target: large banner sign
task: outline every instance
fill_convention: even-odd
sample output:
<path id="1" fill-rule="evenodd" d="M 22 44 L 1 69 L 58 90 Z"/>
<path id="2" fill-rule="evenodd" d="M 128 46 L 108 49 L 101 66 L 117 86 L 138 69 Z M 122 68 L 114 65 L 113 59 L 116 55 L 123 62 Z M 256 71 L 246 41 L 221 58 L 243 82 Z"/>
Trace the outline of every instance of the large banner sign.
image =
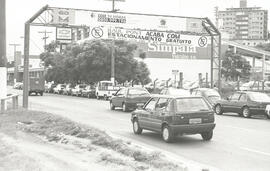
<path id="1" fill-rule="evenodd" d="M 151 42 L 162 43 L 173 44 L 189 46 L 198 47 L 205 47 L 207 44 L 207 37 L 203 36 L 185 35 L 175 32 L 155 31 L 134 30 L 129 29 L 115 28 L 109 28 L 108 31 L 108 37 L 109 39 L 122 40 L 132 41 L 143 42 Z"/>

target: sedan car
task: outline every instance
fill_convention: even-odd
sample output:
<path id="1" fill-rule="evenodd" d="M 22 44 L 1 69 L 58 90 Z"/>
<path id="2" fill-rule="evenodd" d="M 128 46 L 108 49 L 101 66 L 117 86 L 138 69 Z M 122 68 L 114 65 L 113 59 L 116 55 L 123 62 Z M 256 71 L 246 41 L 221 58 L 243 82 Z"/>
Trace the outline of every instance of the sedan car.
<path id="1" fill-rule="evenodd" d="M 162 134 L 162 137 L 165 142 L 169 142 L 173 141 L 175 136 L 179 135 L 188 134 L 201 134 L 203 140 L 211 140 L 213 135 L 213 130 L 215 127 L 215 122 L 214 113 L 211 107 L 205 100 L 203 97 L 195 97 L 187 96 L 189 97 L 177 96 L 156 96 L 158 97 L 153 97 L 145 104 L 143 108 L 133 111 L 131 117 L 131 121 L 133 125 L 133 130 L 135 134 L 141 134 L 144 129 L 154 131 Z"/>
<path id="2" fill-rule="evenodd" d="M 240 92 L 236 92 L 225 100 L 222 100 L 218 101 L 214 108 L 216 113 L 216 114 L 220 115 L 224 113 L 229 112 L 237 113 L 241 116 L 248 118 L 252 116 L 250 115 L 256 115 L 260 114 L 266 115 L 269 119 L 270 117 L 270 98 L 267 94 L 259 92 L 243 91 L 238 91 Z"/>
<path id="3" fill-rule="evenodd" d="M 96 87 L 93 85 L 88 85 L 82 90 L 81 95 L 84 97 L 92 98 L 97 97 L 95 95 Z"/>
<path id="4" fill-rule="evenodd" d="M 137 106 L 143 106 L 150 98 L 150 94 L 145 88 L 133 87 L 130 87 L 126 88 L 122 88 L 118 90 L 115 94 L 110 100 L 110 109 L 114 111 L 115 107 L 122 107 L 122 110 L 125 112 L 129 110 L 133 110 L 137 108 Z"/>
<path id="5" fill-rule="evenodd" d="M 57 86 L 53 88 L 53 92 L 56 94 L 62 94 L 64 89 L 66 86 L 65 84 L 58 84 Z"/>
<path id="6" fill-rule="evenodd" d="M 71 94 L 72 96 L 76 95 L 77 96 L 81 96 L 82 92 L 82 90 L 87 86 L 84 84 L 79 84 L 77 85 L 73 88 L 71 90 Z"/>
<path id="7" fill-rule="evenodd" d="M 200 96 L 204 97 L 213 107 L 217 102 L 219 100 L 221 100 L 221 97 L 217 90 L 208 88 L 199 88 L 192 90 L 191 96 L 192 95 L 196 96 Z"/>

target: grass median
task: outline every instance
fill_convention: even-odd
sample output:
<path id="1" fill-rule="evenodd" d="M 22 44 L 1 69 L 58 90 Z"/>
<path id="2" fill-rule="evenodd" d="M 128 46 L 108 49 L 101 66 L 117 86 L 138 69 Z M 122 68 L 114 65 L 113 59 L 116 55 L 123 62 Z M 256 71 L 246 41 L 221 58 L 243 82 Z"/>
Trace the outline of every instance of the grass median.
<path id="1" fill-rule="evenodd" d="M 65 118 L 60 117 L 52 114 L 36 111 L 30 111 L 21 109 L 19 110 L 15 110 L 9 111 L 2 115 L 0 115 L 0 131 L 8 135 L 9 134 L 11 135 L 19 131 L 41 138 L 44 141 L 50 143 L 55 143 L 63 145 L 72 145 L 91 154 L 95 155 L 95 162 L 99 164 L 113 165 L 116 171 L 118 166 L 120 170 L 164 170 L 168 171 L 183 170 L 180 163 L 173 162 L 166 158 L 166 156 L 159 152 L 155 151 L 148 151 L 143 148 L 133 144 L 132 142 L 114 138 L 105 132 L 95 128 L 77 123 Z"/>

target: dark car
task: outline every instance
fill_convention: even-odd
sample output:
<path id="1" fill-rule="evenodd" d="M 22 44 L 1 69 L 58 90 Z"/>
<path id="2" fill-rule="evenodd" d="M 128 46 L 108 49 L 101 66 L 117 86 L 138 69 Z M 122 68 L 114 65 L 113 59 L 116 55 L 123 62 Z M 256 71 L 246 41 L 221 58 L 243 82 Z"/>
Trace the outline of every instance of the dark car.
<path id="1" fill-rule="evenodd" d="M 199 88 L 192 90 L 191 96 L 192 95 L 196 96 L 200 96 L 204 97 L 213 107 L 217 102 L 217 101 L 221 100 L 221 97 L 217 90 L 208 88 Z"/>
<path id="2" fill-rule="evenodd" d="M 96 97 L 95 94 L 96 87 L 93 85 L 88 85 L 82 90 L 81 95 L 84 97 L 92 98 Z"/>
<path id="3" fill-rule="evenodd" d="M 250 115 L 262 115 L 260 114 L 266 115 L 269 119 L 270 117 L 270 98 L 267 94 L 259 92 L 243 91 L 238 91 L 240 92 L 236 92 L 225 100 L 222 100 L 218 101 L 214 108 L 216 113 L 216 114 L 220 115 L 224 113 L 229 112 L 237 113 L 241 116 L 248 118 L 252 116 Z"/>
<path id="4" fill-rule="evenodd" d="M 137 106 L 143 106 L 150 98 L 150 94 L 145 88 L 129 87 L 127 88 L 122 88 L 118 90 L 115 94 L 110 100 L 110 109 L 114 111 L 115 107 L 122 107 L 123 111 L 133 110 L 137 108 Z"/>
<path id="5" fill-rule="evenodd" d="M 169 142 L 173 141 L 175 136 L 179 135 L 188 134 L 200 134 L 204 140 L 211 140 L 213 135 L 213 130 L 215 127 L 215 122 L 214 113 L 210 105 L 206 101 L 203 97 L 194 97 L 190 96 L 186 97 L 180 96 L 161 96 L 159 97 L 153 97 L 147 102 L 143 108 L 135 110 L 132 114 L 131 119 L 133 126 L 133 130 L 135 134 L 141 134 L 143 129 L 149 130 L 161 133 L 164 141 Z"/>

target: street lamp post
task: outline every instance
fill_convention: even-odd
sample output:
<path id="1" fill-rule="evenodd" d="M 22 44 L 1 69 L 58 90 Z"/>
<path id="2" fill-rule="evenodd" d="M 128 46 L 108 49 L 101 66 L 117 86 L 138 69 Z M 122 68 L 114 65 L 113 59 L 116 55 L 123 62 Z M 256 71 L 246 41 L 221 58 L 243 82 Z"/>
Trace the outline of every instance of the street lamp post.
<path id="1" fill-rule="evenodd" d="M 16 52 L 16 47 L 21 45 L 19 44 L 14 44 L 16 43 L 12 44 L 9 44 L 9 45 L 14 47 L 14 85 L 18 79 L 18 62 Z"/>

